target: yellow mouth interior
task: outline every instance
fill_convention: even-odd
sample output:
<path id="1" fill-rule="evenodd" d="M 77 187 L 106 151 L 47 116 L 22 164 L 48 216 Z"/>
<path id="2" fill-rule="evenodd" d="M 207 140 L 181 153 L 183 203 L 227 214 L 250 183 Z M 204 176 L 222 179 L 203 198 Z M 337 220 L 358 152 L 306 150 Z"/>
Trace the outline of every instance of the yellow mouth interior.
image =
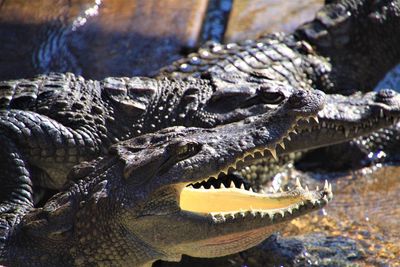
<path id="1" fill-rule="evenodd" d="M 291 196 L 280 194 L 261 194 L 237 188 L 202 189 L 196 189 L 192 187 L 184 187 L 180 195 L 180 206 L 182 210 L 193 212 L 202 213 L 237 212 L 251 210 L 267 210 L 286 208 L 294 204 L 301 202 L 302 200 L 300 196 Z"/>

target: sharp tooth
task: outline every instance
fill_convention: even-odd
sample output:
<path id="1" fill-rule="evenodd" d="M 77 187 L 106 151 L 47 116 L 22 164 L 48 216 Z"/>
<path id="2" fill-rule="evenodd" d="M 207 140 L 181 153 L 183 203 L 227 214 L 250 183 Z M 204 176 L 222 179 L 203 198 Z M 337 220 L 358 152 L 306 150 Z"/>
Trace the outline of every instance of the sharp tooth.
<path id="1" fill-rule="evenodd" d="M 319 191 L 319 186 L 317 184 L 316 189 L 316 191 Z"/>
<path id="2" fill-rule="evenodd" d="M 250 186 L 249 190 L 250 192 L 254 192 L 252 188 Z"/>
<path id="3" fill-rule="evenodd" d="M 291 137 L 289 136 L 288 136 L 285 138 L 289 141 L 291 141 Z"/>
<path id="4" fill-rule="evenodd" d="M 283 193 L 284 192 L 282 188 L 279 188 L 279 192 Z"/>
<path id="5" fill-rule="evenodd" d="M 222 183 L 221 182 L 220 189 L 225 189 L 226 188 L 224 184 Z"/>
<path id="6" fill-rule="evenodd" d="M 327 195 L 324 195 L 323 199 L 327 204 L 328 200 Z"/>
<path id="7" fill-rule="evenodd" d="M 216 218 L 214 213 L 210 213 L 211 216 L 214 221 L 216 220 Z"/>
<path id="8" fill-rule="evenodd" d="M 328 191 L 331 192 L 332 190 L 332 184 L 330 182 L 328 186 Z"/>
<path id="9" fill-rule="evenodd" d="M 292 131 L 293 134 L 297 134 L 297 132 L 294 128 Z"/>
<path id="10" fill-rule="evenodd" d="M 318 124 L 319 124 L 319 120 L 317 116 L 312 116 L 314 117 L 310 117 Z"/>
<path id="11" fill-rule="evenodd" d="M 277 162 L 278 160 L 278 156 L 277 158 L 276 150 L 274 149 L 269 149 L 270 152 L 273 157 Z"/>
<path id="12" fill-rule="evenodd" d="M 298 177 L 296 177 L 296 187 L 303 189 L 302 186 Z"/>
<path id="13" fill-rule="evenodd" d="M 309 191 L 309 190 L 308 186 L 305 186 L 305 190 L 308 191 Z"/>
<path id="14" fill-rule="evenodd" d="M 311 118 L 307 118 L 303 119 L 308 122 L 306 123 L 309 123 L 310 119 Z"/>
<path id="15" fill-rule="evenodd" d="M 235 188 L 235 185 L 233 181 L 231 181 L 230 186 L 230 188 Z"/>
<path id="16" fill-rule="evenodd" d="M 383 118 L 384 117 L 384 113 L 382 109 L 380 111 L 380 118 Z"/>
<path id="17" fill-rule="evenodd" d="M 328 190 L 329 184 L 327 180 L 325 180 L 324 186 L 324 190 Z"/>
<path id="18" fill-rule="evenodd" d="M 322 123 L 322 127 L 326 128 L 326 122 L 324 120 Z"/>
<path id="19" fill-rule="evenodd" d="M 239 188 L 244 190 L 245 189 L 244 184 L 242 184 L 239 186 L 241 187 Z"/>
<path id="20" fill-rule="evenodd" d="M 201 189 L 205 189 L 203 185 L 199 188 Z"/>
<path id="21" fill-rule="evenodd" d="M 348 128 L 344 128 L 345 137 L 347 138 L 349 136 L 350 130 Z"/>
<path id="22" fill-rule="evenodd" d="M 210 189 L 214 189 L 216 188 L 212 185 L 211 184 Z"/>
<path id="23" fill-rule="evenodd" d="M 285 150 L 285 146 L 284 142 L 282 142 L 278 144 L 283 148 L 281 149 Z"/>

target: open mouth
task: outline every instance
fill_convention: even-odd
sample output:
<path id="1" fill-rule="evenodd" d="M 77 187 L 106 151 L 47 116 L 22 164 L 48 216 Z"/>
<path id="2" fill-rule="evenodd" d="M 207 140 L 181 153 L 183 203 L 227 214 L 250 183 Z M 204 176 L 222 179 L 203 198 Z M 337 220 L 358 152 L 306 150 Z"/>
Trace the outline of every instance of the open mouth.
<path id="1" fill-rule="evenodd" d="M 222 170 L 217 174 L 200 181 L 189 183 L 179 190 L 179 204 L 182 211 L 190 212 L 202 215 L 228 215 L 233 217 L 245 214 L 248 212 L 260 214 L 262 216 L 268 215 L 272 219 L 275 214 L 279 214 L 283 217 L 285 213 L 291 214 L 302 208 L 307 207 L 308 212 L 322 207 L 332 199 L 332 193 L 331 184 L 325 181 L 325 185 L 322 189 L 309 190 L 307 187 L 303 188 L 298 180 L 294 189 L 286 192 L 276 192 L 272 193 L 258 192 L 253 187 L 231 175 L 225 175 L 236 171 L 238 166 L 248 166 L 253 161 L 253 157 L 262 156 L 271 156 L 276 157 L 275 149 L 268 148 L 254 151 L 248 154 L 243 158 L 239 159 L 233 164 Z"/>
<path id="2" fill-rule="evenodd" d="M 250 187 L 230 181 L 228 186 L 216 179 L 211 178 L 209 180 L 189 185 L 182 190 L 180 197 L 180 206 L 182 210 L 198 213 L 228 213 L 232 214 L 245 212 L 247 211 L 260 212 L 268 214 L 287 212 L 291 213 L 302 206 L 309 203 L 316 207 L 318 207 L 329 202 L 332 197 L 331 185 L 327 181 L 321 191 L 318 187 L 315 191 L 311 191 L 307 188 L 303 188 L 298 179 L 296 188 L 290 191 L 284 192 L 267 193 L 263 192 L 256 192 Z"/>

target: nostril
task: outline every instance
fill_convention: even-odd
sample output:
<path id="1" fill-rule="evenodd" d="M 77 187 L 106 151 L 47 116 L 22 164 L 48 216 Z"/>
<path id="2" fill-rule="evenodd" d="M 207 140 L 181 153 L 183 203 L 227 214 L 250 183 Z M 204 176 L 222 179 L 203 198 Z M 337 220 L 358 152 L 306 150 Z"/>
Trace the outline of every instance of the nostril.
<path id="1" fill-rule="evenodd" d="M 391 89 L 381 89 L 377 94 L 377 100 L 381 100 L 385 99 L 392 98 L 397 94 L 396 91 L 395 91 Z"/>
<path id="2" fill-rule="evenodd" d="M 304 103 L 308 95 L 306 91 L 301 90 L 296 92 L 289 97 L 288 102 L 292 107 L 297 108 L 304 106 L 307 103 Z"/>

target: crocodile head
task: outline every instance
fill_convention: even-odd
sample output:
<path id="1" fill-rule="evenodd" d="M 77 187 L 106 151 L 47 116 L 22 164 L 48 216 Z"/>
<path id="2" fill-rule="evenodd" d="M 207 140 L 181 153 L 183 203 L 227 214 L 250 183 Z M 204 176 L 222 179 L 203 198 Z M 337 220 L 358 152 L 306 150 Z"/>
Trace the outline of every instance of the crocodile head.
<path id="1" fill-rule="evenodd" d="M 275 148 L 293 129 L 298 120 L 315 116 L 324 103 L 323 94 L 301 90 L 292 95 L 277 108 L 265 114 L 210 129 L 176 127 L 145 135 L 119 143 L 112 148 L 106 158 L 82 165 L 75 169 L 71 177 L 75 182 L 67 191 L 57 194 L 42 207 L 28 213 L 18 227 L 21 231 L 13 231 L 7 242 L 8 261 L 2 262 L 9 264 L 22 258 L 25 262 L 42 260 L 43 265 L 56 265 L 62 261 L 68 265 L 85 266 L 98 262 L 106 262 L 112 265 L 127 265 L 142 266 L 158 259 L 179 260 L 182 254 L 204 257 L 212 257 L 230 254 L 254 246 L 291 219 L 319 208 L 326 204 L 332 197 L 330 185 L 312 192 L 299 186 L 291 191 L 272 194 L 256 193 L 230 180 L 223 183 L 218 178 L 240 163 L 244 164 L 256 154 L 274 154 Z M 28 248 L 33 239 L 34 250 Z"/>
<path id="2" fill-rule="evenodd" d="M 125 228 L 149 247 L 159 254 L 162 260 L 179 260 L 182 254 L 200 257 L 215 257 L 234 253 L 256 245 L 273 232 L 279 230 L 286 222 L 303 214 L 320 208 L 332 198 L 331 188 L 327 183 L 324 188 L 311 191 L 302 188 L 300 184 L 292 191 L 269 194 L 255 192 L 236 181 L 222 180 L 226 173 L 235 169 L 238 164 L 242 165 L 252 161 L 255 154 L 268 155 L 275 154 L 275 147 L 293 130 L 293 124 L 301 118 L 310 118 L 312 113 L 321 107 L 320 94 L 303 91 L 300 95 L 294 94 L 278 108 L 266 114 L 253 117 L 244 121 L 225 125 L 211 129 L 187 128 L 174 128 L 172 132 L 168 129 L 156 134 L 143 136 L 120 144 L 113 149 L 125 163 L 123 175 L 127 182 L 133 184 L 141 197 L 148 193 L 141 201 L 135 201 L 133 209 L 123 214 L 121 220 Z M 153 150 L 142 149 L 143 144 L 147 145 L 152 144 Z"/>
<path id="3" fill-rule="evenodd" d="M 317 120 L 301 120 L 295 128 L 295 132 L 286 138 L 283 145 L 277 147 L 277 155 L 285 155 L 288 157 L 281 157 L 279 162 L 284 164 L 286 159 L 292 160 L 298 156 L 298 154 L 289 154 L 293 152 L 303 152 L 310 149 L 321 147 L 325 147 L 357 138 L 361 136 L 365 136 L 382 128 L 389 127 L 399 120 L 400 116 L 400 94 L 392 90 L 384 89 L 377 92 L 371 92 L 364 94 L 359 93 L 349 96 L 338 95 L 330 94 L 326 95 L 326 103 L 323 109 L 318 112 Z M 252 182 L 256 184 L 261 183 L 280 170 L 275 161 L 264 157 L 258 156 L 252 163 L 252 168 L 245 166 L 240 166 L 234 176 L 239 180 L 243 177 L 251 178 Z"/>
<path id="4" fill-rule="evenodd" d="M 285 151 L 278 151 L 278 152 L 286 153 L 325 146 L 343 142 L 354 139 L 358 137 L 366 135 L 383 128 L 389 127 L 400 119 L 400 94 L 390 89 L 383 89 L 377 92 L 371 92 L 364 94 L 359 93 L 350 96 L 334 95 L 327 95 L 325 107 L 318 114 L 319 123 L 311 120 L 309 122 L 303 121 L 296 126 L 297 135 L 292 135 L 290 141 L 285 143 L 286 147 Z"/>

